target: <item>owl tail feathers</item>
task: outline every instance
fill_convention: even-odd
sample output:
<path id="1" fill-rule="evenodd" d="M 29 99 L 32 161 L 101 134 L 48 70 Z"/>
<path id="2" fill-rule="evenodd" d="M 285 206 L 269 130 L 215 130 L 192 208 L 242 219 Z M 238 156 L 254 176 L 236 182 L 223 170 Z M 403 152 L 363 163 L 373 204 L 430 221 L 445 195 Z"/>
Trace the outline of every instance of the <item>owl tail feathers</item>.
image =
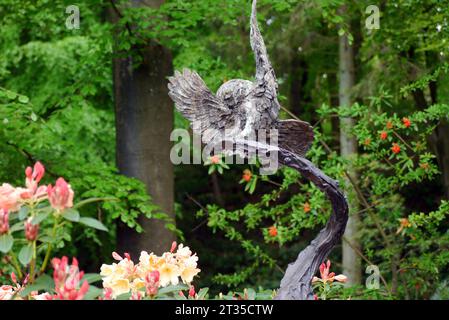
<path id="1" fill-rule="evenodd" d="M 303 121 L 295 120 L 282 120 L 277 122 L 278 136 L 278 141 L 279 147 L 287 150 L 303 157 L 307 152 L 312 144 L 314 139 L 314 135 L 313 128 L 309 123 Z"/>

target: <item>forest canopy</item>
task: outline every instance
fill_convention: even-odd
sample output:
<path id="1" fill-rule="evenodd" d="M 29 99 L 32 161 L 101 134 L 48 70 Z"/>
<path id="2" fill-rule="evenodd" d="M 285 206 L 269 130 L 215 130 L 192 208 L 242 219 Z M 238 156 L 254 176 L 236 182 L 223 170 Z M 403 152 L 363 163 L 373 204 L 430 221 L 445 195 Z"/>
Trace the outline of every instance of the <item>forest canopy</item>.
<path id="1" fill-rule="evenodd" d="M 190 263 L 192 277 L 178 275 L 186 296 L 194 283 L 193 297 L 204 299 L 218 296 L 271 299 L 289 265 L 327 223 L 333 208 L 323 192 L 293 169 L 283 166 L 273 175 L 259 174 L 260 164 L 227 164 L 220 155 L 203 163 L 172 165 L 170 158 L 172 129 L 189 129 L 189 122 L 175 108 L 167 93 L 168 77 L 185 68 L 196 71 L 213 93 L 230 79 L 255 80 L 254 55 L 250 45 L 251 0 L 171 0 L 127 1 L 85 0 L 25 1 L 0 0 L 0 205 L 0 284 L 11 284 L 11 271 L 21 284 L 29 273 L 31 282 L 51 278 L 51 269 L 69 265 L 67 258 L 51 262 L 52 257 L 78 257 L 72 265 L 96 276 L 89 281 L 91 289 L 77 287 L 78 298 L 105 296 L 100 285 L 117 280 L 103 274 L 109 263 L 129 264 L 126 251 L 135 262 L 152 252 L 162 259 L 164 252 L 172 254 L 177 264 Z M 348 199 L 351 214 L 344 236 L 324 264 L 313 289 L 318 299 L 449 299 L 449 201 L 449 1 L 426 0 L 370 1 L 318 0 L 259 0 L 257 18 L 279 86 L 280 119 L 301 119 L 312 124 L 315 138 L 306 158 L 338 182 Z M 158 272 L 142 277 L 147 296 L 175 282 Z M 35 189 L 18 207 L 6 204 L 14 192 L 10 187 Z M 329 268 L 345 278 L 329 279 Z M 38 186 L 53 186 L 39 195 Z"/>

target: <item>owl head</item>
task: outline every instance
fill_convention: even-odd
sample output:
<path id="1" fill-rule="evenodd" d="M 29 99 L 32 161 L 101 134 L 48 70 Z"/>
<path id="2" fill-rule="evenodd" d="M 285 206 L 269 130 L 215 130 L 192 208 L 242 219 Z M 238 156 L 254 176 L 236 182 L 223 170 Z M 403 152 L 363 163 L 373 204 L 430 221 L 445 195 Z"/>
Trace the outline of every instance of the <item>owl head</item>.
<path id="1" fill-rule="evenodd" d="M 217 91 L 217 96 L 224 101 L 227 106 L 231 109 L 233 109 L 240 105 L 246 98 L 251 91 L 253 84 L 251 81 L 236 79 L 225 82 Z"/>

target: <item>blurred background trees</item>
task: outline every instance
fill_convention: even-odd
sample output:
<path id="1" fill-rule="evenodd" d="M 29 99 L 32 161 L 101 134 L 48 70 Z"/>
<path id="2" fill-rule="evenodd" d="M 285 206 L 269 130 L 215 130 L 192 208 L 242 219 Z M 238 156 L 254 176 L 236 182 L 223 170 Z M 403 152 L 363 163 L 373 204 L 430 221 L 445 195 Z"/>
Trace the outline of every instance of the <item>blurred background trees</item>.
<path id="1" fill-rule="evenodd" d="M 187 128 L 187 122 L 172 110 L 163 96 L 171 58 L 175 69 L 186 67 L 196 70 L 213 90 L 232 78 L 253 78 L 254 60 L 249 43 L 250 0 L 168 0 L 153 6 L 131 1 L 79 1 L 80 28 L 70 30 L 65 27 L 67 1 L 0 1 L 0 181 L 10 181 L 36 159 L 45 163 L 49 174 L 67 176 L 79 197 L 112 196 L 121 200 L 91 205 L 90 214 L 99 218 L 113 230 L 109 235 L 73 230 L 73 245 L 60 249 L 68 254 L 77 254 L 94 269 L 105 253 L 115 250 L 117 219 L 134 230 L 157 234 L 152 221 L 148 229 L 144 217 L 159 220 L 201 256 L 201 286 L 211 286 L 222 291 L 248 286 L 276 288 L 286 267 L 324 224 L 330 209 L 323 195 L 291 170 L 282 168 L 275 176 L 259 177 L 257 166 L 234 165 L 223 173 L 208 174 L 208 169 L 201 165 L 182 165 L 174 167 L 174 209 L 178 231 L 170 214 L 170 194 L 156 189 L 171 190 L 170 162 L 157 152 L 170 144 L 168 133 L 173 119 L 175 128 Z M 448 1 L 408 0 L 378 2 L 331 0 L 308 1 L 292 0 L 259 0 L 259 21 L 280 85 L 283 118 L 298 117 L 311 123 L 316 128 L 316 141 L 308 156 L 330 176 L 340 180 L 351 201 L 354 226 L 331 257 L 336 267 L 346 272 L 354 285 L 345 289 L 345 295 L 353 297 L 388 298 L 447 298 L 446 282 L 449 264 L 447 223 L 449 187 L 448 62 Z M 370 264 L 378 265 L 382 277 L 379 290 L 367 290 L 365 268 Z M 366 8 L 374 3 L 380 10 L 380 29 L 368 29 Z M 157 250 L 160 243 L 150 239 L 146 250 Z M 130 131 L 125 130 L 131 118 L 137 121 Z"/>

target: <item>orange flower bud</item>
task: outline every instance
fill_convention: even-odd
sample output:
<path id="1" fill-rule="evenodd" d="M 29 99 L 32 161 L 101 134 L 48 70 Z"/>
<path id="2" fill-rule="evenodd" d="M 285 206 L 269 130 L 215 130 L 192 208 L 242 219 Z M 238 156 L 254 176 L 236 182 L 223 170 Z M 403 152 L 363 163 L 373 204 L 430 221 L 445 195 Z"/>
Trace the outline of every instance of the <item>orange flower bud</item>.
<path id="1" fill-rule="evenodd" d="M 402 119 L 402 121 L 403 123 L 406 128 L 409 128 L 411 126 L 411 122 L 410 119 L 409 119 L 405 117 Z"/>
<path id="2" fill-rule="evenodd" d="M 251 180 L 252 176 L 252 172 L 249 170 L 247 169 L 243 171 L 243 174 L 242 179 L 247 182 L 249 182 Z"/>
<path id="3" fill-rule="evenodd" d="M 398 154 L 401 150 L 400 146 L 396 143 L 393 143 L 393 145 L 391 149 L 393 150 L 391 151 L 395 154 Z"/>
<path id="4" fill-rule="evenodd" d="M 309 203 L 307 202 L 306 202 L 303 207 L 304 212 L 307 213 L 311 211 L 311 208 Z"/>
<path id="5" fill-rule="evenodd" d="M 277 226 L 272 226 L 268 229 L 270 230 L 268 231 L 270 236 L 273 237 L 277 236 L 278 232 L 277 228 L 275 227 Z"/>
<path id="6" fill-rule="evenodd" d="M 218 164 L 220 162 L 220 158 L 216 155 L 215 155 L 211 157 L 210 160 L 212 164 Z"/>

